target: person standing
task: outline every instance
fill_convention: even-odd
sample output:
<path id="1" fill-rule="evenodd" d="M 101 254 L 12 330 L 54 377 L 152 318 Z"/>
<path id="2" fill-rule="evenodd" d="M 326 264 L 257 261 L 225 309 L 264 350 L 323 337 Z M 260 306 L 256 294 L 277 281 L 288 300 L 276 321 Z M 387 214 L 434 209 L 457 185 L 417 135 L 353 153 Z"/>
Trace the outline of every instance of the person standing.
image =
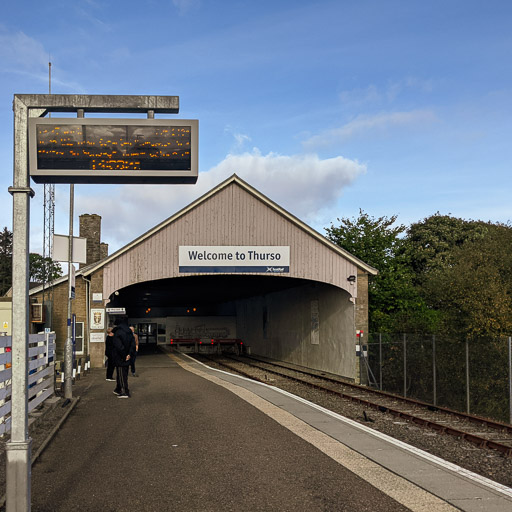
<path id="1" fill-rule="evenodd" d="M 105 342 L 105 355 L 107 359 L 106 362 L 106 380 L 114 383 L 113 375 L 115 366 L 114 365 L 112 350 L 113 352 L 113 338 L 114 336 L 112 327 L 107 327 L 107 334 Z"/>
<path id="2" fill-rule="evenodd" d="M 139 334 L 135 333 L 135 329 L 133 325 L 129 326 L 133 334 L 135 340 L 136 350 L 135 355 L 134 357 L 130 359 L 130 363 L 131 371 L 133 377 L 138 377 L 138 374 L 136 373 L 135 366 L 135 361 L 138 354 L 139 346 L 139 340 L 138 335 Z"/>
<path id="3" fill-rule="evenodd" d="M 130 394 L 128 386 L 128 372 L 131 358 L 135 356 L 135 340 L 133 334 L 128 325 L 126 317 L 120 317 L 116 319 L 116 326 L 113 331 L 114 335 L 113 340 L 113 358 L 116 369 L 117 384 L 114 393 L 120 398 L 129 398 Z"/>

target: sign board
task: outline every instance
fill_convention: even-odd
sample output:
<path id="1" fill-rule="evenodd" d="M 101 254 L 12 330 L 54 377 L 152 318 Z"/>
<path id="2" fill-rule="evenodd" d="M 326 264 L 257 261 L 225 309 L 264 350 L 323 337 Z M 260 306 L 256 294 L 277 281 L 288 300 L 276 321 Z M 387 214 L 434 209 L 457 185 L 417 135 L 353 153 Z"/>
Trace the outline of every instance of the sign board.
<path id="1" fill-rule="evenodd" d="M 105 314 L 105 310 L 103 309 L 91 309 L 90 312 L 90 321 L 91 323 L 90 328 L 94 330 L 103 330 L 104 328 Z"/>
<path id="2" fill-rule="evenodd" d="M 92 293 L 92 298 L 93 302 L 102 302 L 103 298 L 102 297 L 102 293 Z"/>
<path id="3" fill-rule="evenodd" d="M 103 333 L 90 333 L 90 342 L 93 343 L 104 342 L 105 340 L 105 334 Z"/>
<path id="4" fill-rule="evenodd" d="M 117 308 L 106 308 L 106 312 L 110 315 L 124 315 L 126 314 L 126 310 L 124 307 L 121 307 Z"/>
<path id="5" fill-rule="evenodd" d="M 289 273 L 290 259 L 290 246 L 179 246 L 179 273 L 238 273 L 242 272 L 259 273 Z"/>
<path id="6" fill-rule="evenodd" d="M 52 258 L 54 261 L 67 262 L 69 261 L 69 236 L 65 235 L 54 235 L 53 237 Z M 86 254 L 87 238 L 73 237 L 72 256 L 72 261 L 75 263 L 86 263 Z"/>
<path id="7" fill-rule="evenodd" d="M 163 183 L 196 183 L 198 174 L 198 120 L 158 119 L 141 119 L 55 118 L 29 118 L 29 166 L 31 178 L 37 183 L 104 183 L 127 184 Z"/>
<path id="8" fill-rule="evenodd" d="M 175 342 L 179 342 L 180 339 L 233 339 L 237 337 L 236 332 L 236 317 L 232 316 L 210 317 L 176 316 L 168 317 L 166 323 L 168 336 Z"/>
<path id="9" fill-rule="evenodd" d="M 73 264 L 72 263 L 70 268 L 71 272 L 71 278 L 70 297 L 68 298 L 72 299 L 75 299 L 75 295 L 76 277 L 76 272 L 75 268 Z"/>

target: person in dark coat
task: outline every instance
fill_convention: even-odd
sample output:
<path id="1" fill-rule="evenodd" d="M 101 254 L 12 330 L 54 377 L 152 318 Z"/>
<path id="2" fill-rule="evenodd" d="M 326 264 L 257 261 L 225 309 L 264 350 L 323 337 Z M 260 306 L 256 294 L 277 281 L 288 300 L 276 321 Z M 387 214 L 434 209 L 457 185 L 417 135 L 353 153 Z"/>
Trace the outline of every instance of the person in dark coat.
<path id="1" fill-rule="evenodd" d="M 130 364 L 130 359 L 135 356 L 135 340 L 132 331 L 129 329 L 126 317 L 121 317 L 116 320 L 116 326 L 113 331 L 113 348 L 112 352 L 114 364 L 116 368 L 117 378 L 117 384 L 114 393 L 120 398 L 129 398 L 130 394 L 128 386 L 128 372 Z"/>
<path id="2" fill-rule="evenodd" d="M 112 327 L 107 327 L 107 334 L 105 342 L 105 355 L 107 359 L 106 362 L 106 380 L 112 382 L 114 381 L 113 376 L 115 366 L 113 360 L 113 353 L 112 355 L 113 347 L 113 339 L 114 335 L 112 331 Z"/>

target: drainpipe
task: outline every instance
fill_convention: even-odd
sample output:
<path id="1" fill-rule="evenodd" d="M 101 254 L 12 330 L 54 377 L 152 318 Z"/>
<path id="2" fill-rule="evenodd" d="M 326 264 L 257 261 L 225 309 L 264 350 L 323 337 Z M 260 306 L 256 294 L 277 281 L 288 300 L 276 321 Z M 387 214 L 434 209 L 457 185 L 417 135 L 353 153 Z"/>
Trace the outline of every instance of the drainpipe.
<path id="1" fill-rule="evenodd" d="M 90 358 L 90 292 L 91 278 L 87 279 L 86 276 L 82 275 L 82 279 L 86 282 L 86 320 L 87 326 L 86 330 L 87 342 L 87 354 Z"/>

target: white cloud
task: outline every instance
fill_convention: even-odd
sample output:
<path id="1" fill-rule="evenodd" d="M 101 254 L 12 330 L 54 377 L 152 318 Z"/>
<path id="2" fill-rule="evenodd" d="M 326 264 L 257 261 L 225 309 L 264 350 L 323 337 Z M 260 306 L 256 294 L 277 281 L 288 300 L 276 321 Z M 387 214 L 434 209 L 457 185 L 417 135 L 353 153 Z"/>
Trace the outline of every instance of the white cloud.
<path id="1" fill-rule="evenodd" d="M 200 4 L 200 0 L 172 0 L 173 5 L 177 8 L 180 15 L 184 15 L 185 14 L 191 10 L 196 9 L 198 8 Z"/>
<path id="2" fill-rule="evenodd" d="M 88 8 L 83 8 L 79 6 L 76 6 L 76 11 L 79 17 L 83 19 L 85 22 L 89 23 L 97 28 L 101 30 L 107 31 L 111 31 L 111 26 L 96 16 L 91 12 L 94 10 L 100 10 L 101 6 L 94 2 L 88 1 Z"/>
<path id="3" fill-rule="evenodd" d="M 238 153 L 243 151 L 248 143 L 251 141 L 251 137 L 249 135 L 245 134 L 235 131 L 231 125 L 227 125 L 224 129 L 224 133 L 228 134 L 234 138 L 234 143 L 231 149 L 230 153 Z"/>
<path id="4" fill-rule="evenodd" d="M 415 110 L 407 112 L 393 112 L 389 113 L 385 112 L 373 116 L 361 115 L 340 127 L 332 129 L 311 137 L 302 143 L 307 150 L 314 150 L 319 148 L 331 146 L 344 141 L 352 137 L 369 132 L 384 132 L 393 128 L 408 126 L 419 126 L 436 121 L 436 116 L 432 111 L 426 110 Z"/>
<path id="5" fill-rule="evenodd" d="M 382 93 L 378 90 L 376 86 L 372 84 L 365 88 L 354 88 L 356 89 L 342 91 L 339 96 L 343 104 L 349 104 L 353 106 L 359 106 L 364 104 L 377 102 L 382 101 Z"/>
<path id="6" fill-rule="evenodd" d="M 358 176 L 366 171 L 366 166 L 355 161 L 341 157 L 322 159 L 313 154 L 285 156 L 272 153 L 263 155 L 256 149 L 251 152 L 238 155 L 228 155 L 224 160 L 207 172 L 200 173 L 197 185 L 141 186 L 110 187 L 99 195 L 93 195 L 90 190 L 83 189 L 86 195 L 76 197 L 76 215 L 84 213 L 99 213 L 102 217 L 102 239 L 110 245 L 110 252 L 116 250 L 175 213 L 234 173 L 259 190 L 281 206 L 308 223 L 325 216 L 325 212 L 334 207 L 343 193 L 344 188 L 351 184 Z"/>
<path id="7" fill-rule="evenodd" d="M 251 138 L 247 135 L 239 133 L 235 133 L 234 136 L 236 143 L 238 147 L 242 147 L 246 142 L 250 142 L 251 140 Z"/>
<path id="8" fill-rule="evenodd" d="M 404 93 L 410 92 L 412 90 L 426 94 L 433 92 L 434 84 L 433 80 L 418 78 L 413 76 L 409 76 L 402 80 L 390 81 L 379 87 L 374 84 L 371 84 L 365 87 L 342 91 L 339 95 L 340 99 L 345 106 L 354 108 L 370 104 L 391 104 Z"/>
<path id="9" fill-rule="evenodd" d="M 24 32 L 10 33 L 0 27 L 0 58 L 2 62 L 2 71 L 28 73 L 34 75 L 47 69 L 48 61 L 48 54 L 41 43 L 25 34 Z"/>
<path id="10" fill-rule="evenodd" d="M 0 71 L 0 75 L 4 73 L 11 73 L 44 83 L 46 91 L 48 82 L 48 64 L 51 59 L 50 55 L 45 49 L 43 44 L 21 31 L 14 33 L 8 32 L 5 28 L 0 25 L 0 58 L 2 65 Z M 64 70 L 57 68 L 52 62 L 52 85 L 73 90 L 75 92 L 83 92 L 81 85 L 72 81 L 63 81 L 57 77 L 64 75 Z"/>

